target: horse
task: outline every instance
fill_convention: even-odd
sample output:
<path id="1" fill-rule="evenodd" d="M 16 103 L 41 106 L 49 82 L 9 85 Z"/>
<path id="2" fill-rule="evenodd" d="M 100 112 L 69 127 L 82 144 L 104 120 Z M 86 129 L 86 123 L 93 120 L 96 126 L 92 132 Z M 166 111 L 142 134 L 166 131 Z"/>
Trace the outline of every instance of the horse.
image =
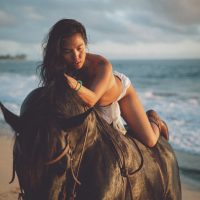
<path id="1" fill-rule="evenodd" d="M 171 146 L 165 138 L 161 136 L 155 146 L 150 148 L 146 146 L 136 139 L 129 136 L 128 134 L 122 135 L 105 121 L 101 116 L 96 107 L 88 108 L 81 100 L 75 92 L 62 84 L 55 83 L 47 87 L 39 87 L 28 94 L 22 104 L 19 116 L 11 112 L 1 102 L 0 104 L 5 120 L 15 132 L 15 140 L 13 148 L 13 176 L 11 182 L 14 180 L 16 173 L 19 181 L 20 189 L 19 199 L 30 200 L 103 200 L 181 200 L 181 187 L 180 182 L 179 169 L 175 154 Z"/>

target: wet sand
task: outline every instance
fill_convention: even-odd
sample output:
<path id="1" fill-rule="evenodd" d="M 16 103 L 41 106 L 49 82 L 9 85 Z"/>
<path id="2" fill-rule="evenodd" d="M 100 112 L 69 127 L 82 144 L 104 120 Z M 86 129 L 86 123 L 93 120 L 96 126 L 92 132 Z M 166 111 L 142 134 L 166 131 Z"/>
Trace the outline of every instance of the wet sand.
<path id="1" fill-rule="evenodd" d="M 4 136 L 6 135 L 10 135 L 11 131 L 3 127 L 0 131 L 0 200 L 17 200 L 19 191 L 19 188 L 17 178 L 15 178 L 15 180 L 12 184 L 8 184 L 11 179 L 12 175 L 12 152 L 13 140 L 11 136 Z M 200 175 L 199 171 L 200 161 L 200 156 L 195 156 L 188 154 L 187 154 L 180 152 L 176 152 L 180 168 L 181 175 L 182 193 L 183 200 L 199 200 L 200 198 Z M 187 169 L 192 169 L 193 170 L 189 170 Z"/>

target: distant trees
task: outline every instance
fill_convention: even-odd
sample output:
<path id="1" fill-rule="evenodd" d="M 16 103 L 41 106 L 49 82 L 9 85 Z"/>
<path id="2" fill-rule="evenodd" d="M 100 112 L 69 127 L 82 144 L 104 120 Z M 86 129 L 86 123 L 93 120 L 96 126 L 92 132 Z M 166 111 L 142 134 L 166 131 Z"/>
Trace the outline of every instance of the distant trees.
<path id="1" fill-rule="evenodd" d="M 14 59 L 21 60 L 25 60 L 26 59 L 26 55 L 24 54 L 18 54 L 13 56 L 8 54 L 4 55 L 0 55 L 0 59 L 3 60 L 16 60 Z"/>

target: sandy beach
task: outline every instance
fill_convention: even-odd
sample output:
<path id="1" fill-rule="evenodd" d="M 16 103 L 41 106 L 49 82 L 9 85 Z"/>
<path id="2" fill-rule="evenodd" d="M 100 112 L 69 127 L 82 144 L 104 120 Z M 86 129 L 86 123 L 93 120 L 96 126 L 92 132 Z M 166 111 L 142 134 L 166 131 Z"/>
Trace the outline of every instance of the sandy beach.
<path id="1" fill-rule="evenodd" d="M 12 173 L 12 149 L 13 141 L 12 137 L 8 136 L 7 132 L 11 133 L 9 129 L 4 128 L 0 130 L 0 185 L 0 200 L 17 200 L 18 196 L 19 188 L 17 178 L 15 178 L 15 181 L 11 184 L 9 184 L 10 179 L 11 181 Z M 198 156 L 194 156 L 180 152 L 176 152 L 177 157 L 179 162 L 179 164 L 183 170 L 181 168 L 181 174 L 182 194 L 183 200 L 199 200 L 200 198 L 200 175 L 198 170 L 198 166 L 200 166 L 200 157 Z M 194 170 L 187 170 L 187 167 L 191 164 L 194 168 Z"/>
<path id="2" fill-rule="evenodd" d="M 17 177 L 14 181 L 12 184 L 9 184 L 10 179 L 11 181 L 12 175 L 12 155 L 13 139 L 9 136 L 0 136 L 0 200 L 17 200 L 18 198 L 19 189 Z M 8 130 L 3 130 L 6 131 Z"/>

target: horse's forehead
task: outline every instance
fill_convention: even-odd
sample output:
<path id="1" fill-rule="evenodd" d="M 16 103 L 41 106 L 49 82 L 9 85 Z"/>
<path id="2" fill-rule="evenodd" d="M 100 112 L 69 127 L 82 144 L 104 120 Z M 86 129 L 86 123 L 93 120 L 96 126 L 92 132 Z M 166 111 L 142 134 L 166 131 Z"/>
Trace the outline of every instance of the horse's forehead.
<path id="1" fill-rule="evenodd" d="M 22 115 L 26 112 L 31 109 L 37 108 L 38 105 L 42 103 L 42 97 L 44 97 L 44 89 L 45 88 L 42 87 L 38 88 L 30 92 L 26 97 L 23 102 L 21 106 L 20 113 L 20 115 Z M 43 101 L 44 103 L 44 100 Z"/>

